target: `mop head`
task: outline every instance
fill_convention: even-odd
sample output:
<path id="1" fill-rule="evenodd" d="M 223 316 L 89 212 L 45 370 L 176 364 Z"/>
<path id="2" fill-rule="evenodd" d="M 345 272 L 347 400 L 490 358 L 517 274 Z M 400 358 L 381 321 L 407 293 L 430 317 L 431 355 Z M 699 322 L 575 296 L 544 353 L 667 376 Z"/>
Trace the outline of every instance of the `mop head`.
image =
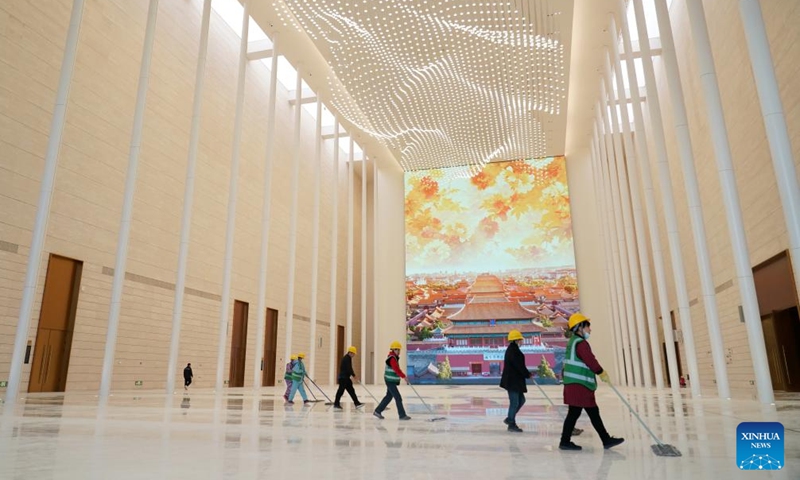
<path id="1" fill-rule="evenodd" d="M 431 422 L 447 420 L 446 419 L 445 417 L 434 417 L 434 418 L 427 420 Z"/>
<path id="2" fill-rule="evenodd" d="M 655 454 L 655 455 L 659 456 L 678 457 L 682 456 L 681 452 L 673 445 L 659 443 L 657 444 L 651 445 L 651 448 Z"/>

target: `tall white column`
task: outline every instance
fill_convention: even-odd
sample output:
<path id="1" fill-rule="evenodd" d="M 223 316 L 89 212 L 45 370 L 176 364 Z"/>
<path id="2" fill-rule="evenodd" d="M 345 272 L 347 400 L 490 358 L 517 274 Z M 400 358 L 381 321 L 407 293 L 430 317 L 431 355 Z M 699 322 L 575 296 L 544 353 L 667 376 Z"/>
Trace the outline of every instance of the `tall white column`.
<path id="1" fill-rule="evenodd" d="M 668 161 L 660 103 L 657 92 L 653 65 L 642 4 L 642 0 L 633 0 L 641 52 L 646 82 L 648 102 L 657 159 L 657 175 L 659 179 L 669 247 L 678 306 L 678 312 L 682 329 L 686 361 L 691 377 L 690 386 L 693 397 L 700 397 L 698 369 L 685 275 L 682 254 L 680 248 L 680 239 Z"/>
<path id="2" fill-rule="evenodd" d="M 347 345 L 353 345 L 353 334 L 352 330 L 353 320 L 353 306 L 354 242 L 354 190 L 355 186 L 354 177 L 354 154 L 353 150 L 354 144 L 352 135 L 349 135 L 348 177 L 347 189 L 348 195 L 348 205 L 347 216 L 348 220 L 347 237 L 347 288 L 346 333 Z"/>
<path id="3" fill-rule="evenodd" d="M 626 15 L 621 15 L 623 46 L 628 55 L 626 63 L 630 88 L 633 114 L 636 133 L 634 137 L 636 147 L 639 171 L 642 182 L 650 241 L 659 307 L 667 352 L 667 370 L 669 375 L 671 388 L 676 391 L 679 387 L 679 379 L 676 353 L 669 309 L 669 301 L 660 232 L 647 144 L 645 127 L 642 110 L 644 103 L 639 94 L 639 83 L 636 75 L 630 31 Z M 651 323 L 649 331 L 654 362 L 658 358 L 656 365 L 656 379 L 658 388 L 663 388 L 660 350 L 658 343 L 657 325 Z M 624 0 L 620 0 L 620 12 L 626 11 Z"/>
<path id="4" fill-rule="evenodd" d="M 791 261 L 798 298 L 800 298 L 800 188 L 789 135 L 778 84 L 760 5 L 758 0 L 739 0 L 740 14 L 742 20 L 753 72 L 768 140 L 780 197 L 786 221 Z"/>
<path id="5" fill-rule="evenodd" d="M 103 365 L 101 374 L 100 393 L 101 402 L 107 398 L 110 392 L 117 337 L 129 242 L 141 143 L 150 69 L 158 9 L 158 0 L 150 0 L 143 50 L 131 140 L 121 216 L 111 297 Z"/>
<path id="6" fill-rule="evenodd" d="M 621 210 L 622 228 L 620 234 L 624 236 L 625 251 L 621 253 L 623 269 L 623 284 L 627 295 L 633 296 L 633 310 L 629 310 L 632 314 L 627 317 L 634 376 L 636 386 L 644 386 L 644 373 L 642 367 L 642 358 L 637 333 L 637 320 L 644 316 L 640 287 L 640 280 L 637 266 L 636 245 L 629 194 L 625 169 L 625 158 L 632 154 L 622 146 L 622 134 L 616 106 L 617 102 L 612 83 L 610 59 L 607 54 L 605 60 L 605 83 L 607 90 L 610 119 L 610 131 L 613 137 L 615 148 L 615 154 L 612 167 L 616 175 L 618 199 L 618 205 Z"/>
<path id="7" fill-rule="evenodd" d="M 275 137 L 275 119 L 277 90 L 278 50 L 278 34 L 274 33 L 272 39 L 272 53 L 270 71 L 270 86 L 267 115 L 267 136 L 263 184 L 262 218 L 258 296 L 257 307 L 257 317 L 256 350 L 254 355 L 253 374 L 253 387 L 257 390 L 262 384 L 263 374 L 262 369 L 267 365 L 263 356 L 265 348 L 266 298 L 268 276 L 269 238 L 271 215 L 271 192 Z"/>
<path id="8" fill-rule="evenodd" d="M 601 80 L 601 103 L 597 105 L 597 111 L 602 121 L 602 126 L 605 148 L 601 153 L 602 159 L 601 164 L 608 193 L 608 202 L 610 206 L 610 229 L 615 281 L 617 288 L 618 303 L 621 315 L 618 320 L 618 324 L 621 335 L 626 384 L 630 386 L 636 386 L 636 381 L 630 336 L 628 329 L 633 312 L 633 307 L 629 290 L 625 288 L 625 273 L 627 269 L 621 209 L 619 205 L 619 192 L 614 180 L 614 174 L 612 170 L 614 162 L 614 145 L 608 119 L 607 98 L 604 84 Z"/>
<path id="9" fill-rule="evenodd" d="M 364 153 L 361 162 L 361 261 L 361 341 L 360 379 L 364 381 L 366 377 L 367 353 L 367 285 L 367 228 L 368 224 L 367 211 L 367 160 L 366 153 Z"/>
<path id="10" fill-rule="evenodd" d="M 220 393 L 224 385 L 226 343 L 228 328 L 228 315 L 230 307 L 230 296 L 235 232 L 241 140 L 247 59 L 247 53 L 249 22 L 249 1 L 243 0 L 242 34 L 240 44 L 235 108 L 233 141 L 226 230 L 226 243 L 223 270 L 223 278 L 218 333 L 217 375 L 216 374 L 215 390 Z"/>
<path id="11" fill-rule="evenodd" d="M 379 270 L 377 259 L 378 231 L 378 204 L 379 200 L 378 193 L 378 163 L 376 158 L 373 158 L 373 174 L 372 178 L 373 184 L 373 238 L 372 261 L 373 308 L 372 312 L 373 324 L 373 350 L 374 356 L 373 363 L 374 365 L 372 382 L 377 384 L 382 363 L 377 353 L 379 343 L 380 321 L 378 314 L 378 308 L 379 298 L 378 294 Z M 368 379 L 362 379 L 363 382 Z"/>
<path id="12" fill-rule="evenodd" d="M 603 176 L 600 164 L 599 139 L 597 124 L 595 123 L 591 146 L 592 166 L 595 195 L 598 200 L 597 204 L 599 217 L 601 225 L 600 232 L 601 242 L 605 252 L 604 267 L 608 289 L 609 312 L 611 316 L 607 321 L 612 331 L 612 342 L 615 355 L 615 381 L 623 380 L 624 362 L 622 355 L 622 343 L 619 325 L 620 317 L 617 302 L 616 287 L 611 270 L 611 263 L 613 256 L 610 249 L 610 240 L 608 232 L 607 207 L 606 198 L 607 192 L 602 183 Z"/>
<path id="13" fill-rule="evenodd" d="M 60 73 L 55 105 L 51 122 L 44 164 L 30 249 L 28 257 L 14 345 L 5 397 L 6 409 L 11 412 L 10 406 L 15 404 L 20 388 L 23 361 L 27 347 L 27 341 L 39 273 L 46 235 L 58 163 L 58 159 L 71 83 L 74 69 L 84 5 L 84 0 L 74 0 L 73 2 Z"/>
<path id="14" fill-rule="evenodd" d="M 700 74 L 715 154 L 718 175 L 722 189 L 722 197 L 725 208 L 738 283 L 748 334 L 751 356 L 755 372 L 765 372 L 769 369 L 755 286 L 734 171 L 721 100 L 705 18 L 703 6 L 700 1 L 688 1 L 687 6 L 692 32 L 692 39 Z M 721 343 L 716 350 L 712 349 L 719 393 L 721 398 L 730 398 L 730 392 L 725 365 L 726 361 Z M 774 397 L 770 375 L 757 375 L 755 377 L 759 397 L 762 403 L 773 403 Z M 708 322 L 710 339 L 723 338 L 718 323 Z M 721 364 L 721 368 L 717 369 L 717 364 Z"/>
<path id="15" fill-rule="evenodd" d="M 339 210 L 339 157 L 340 153 L 339 136 L 339 128 L 338 118 L 334 122 L 334 135 L 333 162 L 331 180 L 332 178 L 332 204 L 331 249 L 330 282 L 330 314 L 329 321 L 330 325 L 329 346 L 329 384 L 335 384 L 337 367 L 336 350 L 337 320 L 338 274 L 338 244 L 339 228 L 338 224 Z"/>
<path id="16" fill-rule="evenodd" d="M 179 245 L 177 275 L 172 317 L 172 329 L 168 362 L 166 393 L 173 393 L 175 385 L 175 377 L 178 373 L 177 361 L 180 344 L 180 337 L 188 258 L 197 158 L 199 141 L 205 66 L 206 64 L 211 6 L 211 0 L 205 0 L 203 5 L 198 58 L 195 79 L 187 165 Z"/>
<path id="17" fill-rule="evenodd" d="M 625 95 L 625 88 L 620 59 L 616 24 L 612 13 L 610 20 L 612 64 L 614 70 L 618 94 L 618 99 L 625 153 L 625 172 L 626 181 L 625 188 L 630 194 L 626 196 L 633 213 L 633 227 L 638 257 L 638 263 L 633 263 L 633 279 L 635 290 L 639 294 L 643 293 L 644 299 L 645 315 L 637 316 L 638 338 L 642 363 L 644 386 L 649 388 L 652 384 L 650 351 L 648 347 L 648 330 L 652 331 L 656 324 L 654 300 L 652 294 L 652 284 L 646 233 L 642 209 L 637 163 L 639 157 L 634 145 L 630 126 L 631 120 L 629 116 Z M 656 341 L 651 345 L 653 354 L 652 361 L 657 365 L 658 377 L 660 377 L 661 363 Z M 649 337 L 654 340 L 653 335 Z"/>
<path id="18" fill-rule="evenodd" d="M 311 296 L 309 366 L 308 369 L 310 377 L 315 379 L 315 364 L 317 345 L 316 335 L 317 327 L 317 302 L 319 262 L 319 228 L 320 206 L 321 172 L 322 118 L 322 102 L 318 99 L 316 107 L 315 159 L 313 198 L 313 209 L 312 220 L 313 224 L 312 237 L 312 255 L 311 260 L 312 264 L 311 275 Z"/>
<path id="19" fill-rule="evenodd" d="M 297 226 L 300 165 L 301 159 L 301 147 L 302 85 L 301 67 L 298 65 L 296 73 L 296 81 L 295 113 L 294 123 L 293 160 L 290 193 L 291 197 L 290 218 L 289 241 L 289 263 L 286 316 L 286 335 L 285 358 L 289 359 L 291 355 L 294 312 L 294 292 L 296 272 Z"/>
<path id="20" fill-rule="evenodd" d="M 662 57 L 670 93 L 673 117 L 687 200 L 691 223 L 706 320 L 709 330 L 712 354 L 719 396 L 727 399 L 730 395 L 728 384 L 723 341 L 719 327 L 719 320 L 713 276 L 704 223 L 699 186 L 695 167 L 686 111 L 669 17 L 669 13 L 663 0 L 655 0 L 662 46 Z M 692 374 L 693 379 L 691 383 L 699 388 L 700 378 Z M 690 344 L 684 332 L 687 348 Z"/>

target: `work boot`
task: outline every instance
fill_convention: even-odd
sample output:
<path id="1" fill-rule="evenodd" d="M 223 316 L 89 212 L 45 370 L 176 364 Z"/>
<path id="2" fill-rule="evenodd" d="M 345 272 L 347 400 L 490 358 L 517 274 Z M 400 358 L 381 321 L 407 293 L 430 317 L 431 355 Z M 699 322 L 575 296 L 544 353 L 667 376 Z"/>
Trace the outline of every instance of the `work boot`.
<path id="1" fill-rule="evenodd" d="M 311 403 L 310 400 L 303 400 L 303 404 L 305 404 L 303 405 Z"/>
<path id="2" fill-rule="evenodd" d="M 289 401 L 288 396 L 289 395 L 283 395 L 284 400 L 288 402 Z"/>
<path id="3" fill-rule="evenodd" d="M 360 403 L 355 404 L 355 408 L 360 408 L 364 407 L 365 403 L 362 402 Z"/>
<path id="4" fill-rule="evenodd" d="M 411 417 L 407 415 L 399 418 L 401 419 L 399 420 L 411 420 Z"/>
<path id="5" fill-rule="evenodd" d="M 383 420 L 384 418 L 380 412 L 374 411 L 373 414 L 376 418 Z"/>
<path id="6" fill-rule="evenodd" d="M 604 449 L 608 449 L 621 444 L 624 442 L 624 438 L 620 438 L 610 437 L 605 441 L 603 443 Z"/>
<path id="7" fill-rule="evenodd" d="M 575 444 L 571 441 L 569 442 L 561 442 L 558 449 L 563 450 L 574 451 L 578 451 L 582 450 L 582 447 Z"/>
<path id="8" fill-rule="evenodd" d="M 339 410 L 343 410 L 343 407 L 340 405 L 333 405 L 333 408 Z"/>
<path id="9" fill-rule="evenodd" d="M 506 425 L 510 425 L 508 417 L 507 419 L 506 417 L 503 421 L 504 424 Z"/>
<path id="10" fill-rule="evenodd" d="M 509 424 L 507 429 L 509 432 L 522 433 L 523 431 L 522 429 L 515 424 Z"/>

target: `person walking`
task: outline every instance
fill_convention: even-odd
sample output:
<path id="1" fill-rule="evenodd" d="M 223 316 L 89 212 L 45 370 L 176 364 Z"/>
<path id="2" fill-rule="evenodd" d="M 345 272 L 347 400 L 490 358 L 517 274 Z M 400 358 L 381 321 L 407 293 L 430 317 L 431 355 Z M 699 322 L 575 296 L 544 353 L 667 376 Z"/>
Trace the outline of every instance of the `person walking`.
<path id="1" fill-rule="evenodd" d="M 352 358 L 357 354 L 357 350 L 355 346 L 350 346 L 340 362 L 339 373 L 337 378 L 339 386 L 335 397 L 334 404 L 334 409 L 342 409 L 340 402 L 341 398 L 346 390 L 355 404 L 356 408 L 361 408 L 364 404 L 359 401 L 353 386 L 352 379 L 356 377 L 352 364 Z"/>
<path id="2" fill-rule="evenodd" d="M 390 346 L 390 351 L 385 362 L 385 368 L 384 377 L 387 387 L 387 393 L 372 414 L 379 419 L 384 419 L 382 413 L 394 397 L 400 420 L 410 420 L 411 418 L 405 412 L 398 386 L 399 386 L 401 379 L 405 380 L 407 384 L 410 383 L 405 373 L 400 369 L 399 362 L 399 356 L 402 346 L 399 341 L 394 341 Z"/>
<path id="3" fill-rule="evenodd" d="M 516 416 L 519 411 L 526 402 L 525 395 L 527 391 L 526 380 L 532 376 L 525 364 L 525 358 L 518 344 L 524 338 L 520 331 L 516 330 L 511 330 L 508 334 L 508 341 L 509 343 L 504 356 L 504 365 L 500 384 L 501 388 L 507 390 L 509 398 L 509 405 L 508 414 L 504 421 L 509 432 L 520 433 L 524 431 L 516 424 Z"/>
<path id="4" fill-rule="evenodd" d="M 287 403 L 292 405 L 295 394 L 299 391 L 304 404 L 310 403 L 309 402 L 304 386 L 304 379 L 307 375 L 303 360 L 305 357 L 304 353 L 297 354 L 297 359 L 293 367 L 291 377 L 292 375 L 292 385 Z"/>
<path id="5" fill-rule="evenodd" d="M 193 378 L 193 374 L 191 366 L 191 363 L 187 363 L 187 365 L 184 369 L 183 371 L 184 383 L 184 389 L 188 391 L 188 387 L 192 382 Z"/>
<path id="6" fill-rule="evenodd" d="M 599 376 L 605 383 L 610 383 L 610 377 L 595 358 L 588 342 L 591 331 L 590 319 L 580 313 L 575 313 L 569 317 L 567 335 L 569 339 L 566 350 L 564 365 L 564 403 L 569 406 L 568 413 L 564 422 L 559 448 L 563 450 L 580 450 L 583 448 L 570 441 L 576 422 L 585 409 L 605 448 L 608 449 L 624 442 L 623 438 L 612 437 L 606 430 L 600 415 L 595 396 L 597 385 L 595 375 Z"/>
<path id="7" fill-rule="evenodd" d="M 283 397 L 286 402 L 290 401 L 289 400 L 289 395 L 291 391 L 293 383 L 292 374 L 293 369 L 295 363 L 297 359 L 297 355 L 291 355 L 290 360 L 286 365 L 285 369 L 284 380 L 286 385 L 286 389 Z"/>

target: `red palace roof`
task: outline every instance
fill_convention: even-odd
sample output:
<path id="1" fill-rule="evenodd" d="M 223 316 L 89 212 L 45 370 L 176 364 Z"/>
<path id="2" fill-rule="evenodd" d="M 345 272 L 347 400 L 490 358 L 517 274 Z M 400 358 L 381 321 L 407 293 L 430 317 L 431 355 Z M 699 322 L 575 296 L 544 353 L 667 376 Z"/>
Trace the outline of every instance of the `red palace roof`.
<path id="1" fill-rule="evenodd" d="M 469 303 L 457 313 L 449 317 L 450 321 L 483 320 L 491 320 L 532 319 L 536 317 L 536 313 L 524 308 L 517 302 L 497 302 L 477 303 L 473 302 Z"/>
<path id="2" fill-rule="evenodd" d="M 443 333 L 447 336 L 456 335 L 465 335 L 498 334 L 506 335 L 512 330 L 519 330 L 522 334 L 531 333 L 539 333 L 547 331 L 543 328 L 531 323 L 532 324 L 500 324 L 493 326 L 463 326 L 455 325 Z"/>

